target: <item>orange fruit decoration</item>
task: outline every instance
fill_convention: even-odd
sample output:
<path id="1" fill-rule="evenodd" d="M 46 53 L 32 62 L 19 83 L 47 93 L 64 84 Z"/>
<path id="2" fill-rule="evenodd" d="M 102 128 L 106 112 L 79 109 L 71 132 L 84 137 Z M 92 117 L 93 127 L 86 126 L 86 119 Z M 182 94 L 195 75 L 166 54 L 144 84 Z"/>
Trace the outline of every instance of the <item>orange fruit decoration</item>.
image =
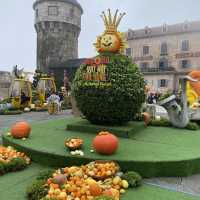
<path id="1" fill-rule="evenodd" d="M 199 80 L 199 82 L 194 82 L 190 81 L 190 84 L 193 89 L 198 95 L 199 97 L 200 95 L 200 71 L 193 71 L 189 73 L 189 76 L 193 78 L 194 79 Z"/>
<path id="2" fill-rule="evenodd" d="M 112 154 L 117 150 L 119 142 L 117 137 L 114 135 L 110 133 L 105 131 L 105 132 L 103 131 L 101 132 L 94 138 L 93 142 L 93 146 L 96 151 L 101 154 L 110 155 Z"/>
<path id="3" fill-rule="evenodd" d="M 100 196 L 102 194 L 102 190 L 100 186 L 96 183 L 93 183 L 89 184 L 89 190 L 91 195 L 94 196 Z"/>
<path id="4" fill-rule="evenodd" d="M 22 122 L 18 122 L 11 127 L 11 134 L 13 137 L 18 139 L 25 138 L 29 137 L 31 131 L 31 127 L 30 126 L 27 122 L 23 121 Z"/>
<path id="5" fill-rule="evenodd" d="M 149 113 L 145 112 L 143 114 L 142 112 L 142 117 L 143 115 L 145 125 L 148 126 L 148 125 L 151 121 L 151 117 Z"/>

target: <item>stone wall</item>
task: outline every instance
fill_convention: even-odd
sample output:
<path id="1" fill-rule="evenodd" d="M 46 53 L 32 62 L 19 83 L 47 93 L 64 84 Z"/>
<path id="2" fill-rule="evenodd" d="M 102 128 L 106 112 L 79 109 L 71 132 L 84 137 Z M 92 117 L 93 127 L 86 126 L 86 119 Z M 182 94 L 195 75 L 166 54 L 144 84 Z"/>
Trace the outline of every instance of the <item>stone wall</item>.
<path id="1" fill-rule="evenodd" d="M 58 66 L 62 63 L 67 61 L 68 59 L 77 58 L 78 56 L 78 38 L 80 31 L 78 27 L 71 24 L 68 24 L 60 22 L 41 22 L 36 25 L 37 35 L 37 66 L 44 72 L 48 72 L 49 68 L 54 66 Z"/>
<path id="2" fill-rule="evenodd" d="M 37 67 L 43 71 L 43 72 L 47 73 L 49 72 L 49 68 L 54 66 L 58 66 L 62 63 L 65 62 L 69 59 L 78 58 L 78 38 L 80 33 L 81 27 L 81 16 L 83 11 L 79 4 L 75 0 L 73 4 L 67 1 L 55 0 L 47 1 L 49 0 L 41 0 L 36 2 L 34 5 L 35 15 L 35 27 L 37 34 Z M 53 11 L 49 12 L 52 7 Z"/>

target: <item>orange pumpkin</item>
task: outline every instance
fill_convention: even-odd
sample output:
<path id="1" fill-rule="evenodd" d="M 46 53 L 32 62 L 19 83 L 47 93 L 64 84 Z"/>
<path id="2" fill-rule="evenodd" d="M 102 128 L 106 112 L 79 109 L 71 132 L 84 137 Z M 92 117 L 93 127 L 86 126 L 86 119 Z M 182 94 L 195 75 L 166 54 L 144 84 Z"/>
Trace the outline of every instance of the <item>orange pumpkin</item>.
<path id="1" fill-rule="evenodd" d="M 18 139 L 25 138 L 29 137 L 31 131 L 31 127 L 30 126 L 27 122 L 23 121 L 24 122 L 18 122 L 14 125 L 11 128 L 11 134 L 13 137 Z"/>
<path id="2" fill-rule="evenodd" d="M 108 132 L 101 132 L 94 138 L 93 142 L 93 146 L 97 152 L 101 154 L 110 155 L 112 154 L 117 150 L 118 146 L 118 138 L 114 135 Z"/>
<path id="3" fill-rule="evenodd" d="M 198 95 L 199 97 L 200 95 L 200 71 L 191 71 L 193 72 L 189 73 L 189 76 L 193 78 L 194 79 L 199 80 L 199 82 L 192 82 L 191 80 L 190 84 L 193 89 Z"/>
<path id="4" fill-rule="evenodd" d="M 89 186 L 89 190 L 91 195 L 94 196 L 100 196 L 102 194 L 102 190 L 100 186 L 96 183 L 91 183 Z"/>

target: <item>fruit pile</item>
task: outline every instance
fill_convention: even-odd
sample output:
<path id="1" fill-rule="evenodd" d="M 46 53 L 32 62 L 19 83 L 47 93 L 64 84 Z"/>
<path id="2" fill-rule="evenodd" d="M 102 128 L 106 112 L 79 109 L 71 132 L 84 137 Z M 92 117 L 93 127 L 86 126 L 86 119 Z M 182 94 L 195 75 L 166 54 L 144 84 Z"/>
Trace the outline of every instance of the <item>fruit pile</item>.
<path id="1" fill-rule="evenodd" d="M 83 140 L 79 138 L 70 138 L 72 139 L 67 139 L 65 142 L 65 146 L 69 148 L 70 149 L 74 149 L 72 150 L 78 149 L 82 146 L 83 142 Z"/>
<path id="2" fill-rule="evenodd" d="M 12 159 L 17 158 L 23 158 L 26 162 L 27 165 L 30 164 L 30 158 L 23 153 L 22 152 L 18 152 L 18 151 L 9 146 L 9 147 L 0 146 L 0 162 L 3 163 L 9 163 Z"/>
<path id="3" fill-rule="evenodd" d="M 11 147 L 6 147 L 0 146 L 0 175 L 2 175 L 8 172 L 21 170 L 25 168 L 26 166 L 30 164 L 31 161 L 30 158 L 23 153 L 17 151 Z"/>
<path id="4" fill-rule="evenodd" d="M 113 176 L 119 171 L 119 167 L 115 162 L 109 161 L 111 162 L 104 162 L 98 161 L 100 162 L 92 162 L 84 166 L 83 167 L 85 174 L 86 174 L 91 177 L 98 179 L 105 179 L 103 178 Z"/>
<path id="5" fill-rule="evenodd" d="M 91 200 L 96 197 L 105 196 L 109 197 L 114 200 L 120 200 L 120 194 L 125 193 L 125 189 L 129 187 L 128 181 L 122 179 L 119 175 L 113 174 L 118 171 L 117 166 L 114 162 L 96 163 L 93 162 L 86 165 L 79 167 L 76 166 L 63 168 L 58 170 L 53 173 L 52 177 L 48 179 L 46 184 L 49 188 L 48 193 L 44 199 L 68 200 Z M 88 175 L 88 169 L 94 172 L 95 170 L 96 175 L 114 175 L 107 178 L 100 180 L 93 178 Z M 100 166 L 102 169 L 104 170 L 100 170 Z"/>

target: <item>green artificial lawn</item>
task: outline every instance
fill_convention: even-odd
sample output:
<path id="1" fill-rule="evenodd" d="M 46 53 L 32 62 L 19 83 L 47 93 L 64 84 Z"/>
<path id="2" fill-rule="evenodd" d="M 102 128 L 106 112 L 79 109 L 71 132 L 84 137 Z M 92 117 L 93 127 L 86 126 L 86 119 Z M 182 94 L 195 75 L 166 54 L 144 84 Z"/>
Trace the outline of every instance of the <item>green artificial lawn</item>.
<path id="1" fill-rule="evenodd" d="M 4 135 L 3 140 L 4 144 L 14 146 L 30 155 L 34 161 L 45 165 L 58 167 L 75 164 L 79 165 L 96 159 L 105 160 L 114 160 L 118 162 L 122 170 L 134 170 L 139 172 L 143 177 L 170 176 L 186 176 L 200 172 L 200 131 L 193 131 L 163 127 L 149 127 L 141 129 L 141 128 L 135 134 L 131 135 L 131 139 L 119 138 L 120 144 L 118 151 L 113 156 L 105 156 L 90 152 L 92 141 L 95 135 L 88 132 L 83 132 L 65 131 L 67 123 L 72 123 L 81 119 L 71 118 L 52 120 L 49 121 L 32 125 L 32 132 L 30 138 L 25 141 L 14 139 Z M 65 148 L 64 143 L 65 138 L 69 138 L 72 137 L 81 137 L 84 141 L 84 157 L 76 156 L 71 156 L 68 150 Z M 135 124 L 141 126 L 141 123 L 134 122 Z"/>
<path id="2" fill-rule="evenodd" d="M 40 171 L 48 168 L 46 168 L 34 163 L 32 163 L 29 167 L 22 171 L 18 172 L 9 173 L 5 175 L 0 177 L 0 199 L 3 200 L 25 200 L 26 198 L 25 192 L 26 190 L 27 185 L 31 184 L 31 183 L 37 176 Z"/>
<path id="3" fill-rule="evenodd" d="M 26 191 L 27 185 L 29 185 L 37 176 L 40 171 L 43 170 L 48 169 L 34 163 L 32 165 L 23 171 L 12 173 L 7 174 L 1 177 L 0 178 L 0 199 L 3 200 L 26 200 Z M 181 193 L 172 191 L 164 189 L 157 187 L 146 185 L 144 185 L 136 189 L 129 189 L 126 193 L 122 195 L 121 200 L 197 200 L 200 198 Z"/>
<path id="4" fill-rule="evenodd" d="M 113 133 L 117 136 L 119 137 L 130 138 L 133 133 L 139 132 L 143 130 L 144 128 L 143 122 L 130 122 L 125 125 L 119 126 L 108 126 L 96 125 L 92 124 L 87 120 L 82 119 L 78 119 L 74 121 L 76 122 L 69 123 L 67 126 L 67 130 L 69 130 L 77 132 L 82 132 L 93 133 L 93 134 L 104 130 Z"/>

